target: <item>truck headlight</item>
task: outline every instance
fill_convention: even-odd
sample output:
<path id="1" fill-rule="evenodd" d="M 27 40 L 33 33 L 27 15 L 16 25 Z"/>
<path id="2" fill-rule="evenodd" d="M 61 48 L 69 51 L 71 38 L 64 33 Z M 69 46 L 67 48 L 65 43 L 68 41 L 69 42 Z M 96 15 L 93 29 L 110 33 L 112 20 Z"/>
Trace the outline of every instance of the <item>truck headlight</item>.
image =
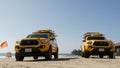
<path id="1" fill-rule="evenodd" d="M 15 49 L 20 49 L 20 47 L 18 46 L 16 46 Z"/>
<path id="2" fill-rule="evenodd" d="M 41 40 L 41 43 L 47 43 L 48 42 L 46 38 L 45 40 Z"/>
<path id="3" fill-rule="evenodd" d="M 88 46 L 90 48 L 94 48 L 92 46 Z"/>

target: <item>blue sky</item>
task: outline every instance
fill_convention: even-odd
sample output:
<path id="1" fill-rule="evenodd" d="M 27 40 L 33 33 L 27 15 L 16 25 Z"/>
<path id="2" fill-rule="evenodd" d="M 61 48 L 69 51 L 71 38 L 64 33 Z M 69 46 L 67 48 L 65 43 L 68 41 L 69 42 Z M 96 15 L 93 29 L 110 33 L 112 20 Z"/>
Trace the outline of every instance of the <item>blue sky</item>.
<path id="1" fill-rule="evenodd" d="M 119 28 L 120 30 L 120 3 L 119 5 L 120 1 L 118 0 L 0 0 L 0 43 L 4 42 L 2 41 L 7 41 L 9 47 L 2 49 L 0 49 L 0 53 L 3 52 L 7 52 L 8 50 L 14 52 L 14 45 L 15 43 L 18 39 L 26 37 L 29 34 L 37 30 L 44 29 L 50 29 L 54 30 L 57 36 L 57 40 L 59 47 L 61 53 L 69 53 L 74 49 L 80 49 L 80 47 L 82 44 L 82 38 L 84 33 L 89 32 L 100 32 L 104 34 L 108 39 L 112 39 L 114 43 L 120 42 L 120 36 L 119 38 L 120 33 Z"/>

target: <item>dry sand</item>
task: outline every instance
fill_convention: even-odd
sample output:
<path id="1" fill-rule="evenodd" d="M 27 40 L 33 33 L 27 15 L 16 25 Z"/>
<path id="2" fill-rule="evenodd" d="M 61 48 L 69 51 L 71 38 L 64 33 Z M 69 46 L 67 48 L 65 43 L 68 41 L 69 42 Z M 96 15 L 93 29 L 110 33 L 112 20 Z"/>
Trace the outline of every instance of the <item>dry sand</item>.
<path id="1" fill-rule="evenodd" d="M 40 57 L 39 60 L 33 60 L 33 58 L 29 58 L 25 57 L 24 61 L 15 61 L 15 59 L 13 58 L 4 58 L 0 59 L 0 68 L 120 68 L 120 57 L 117 56 L 116 59 L 103 58 L 101 59 L 102 58 L 93 57 L 86 59 L 87 58 L 83 58 L 79 56 L 76 56 L 72 57 L 62 57 L 57 60 L 53 60 L 55 59 L 49 61 L 45 61 L 42 57 L 42 60 Z"/>

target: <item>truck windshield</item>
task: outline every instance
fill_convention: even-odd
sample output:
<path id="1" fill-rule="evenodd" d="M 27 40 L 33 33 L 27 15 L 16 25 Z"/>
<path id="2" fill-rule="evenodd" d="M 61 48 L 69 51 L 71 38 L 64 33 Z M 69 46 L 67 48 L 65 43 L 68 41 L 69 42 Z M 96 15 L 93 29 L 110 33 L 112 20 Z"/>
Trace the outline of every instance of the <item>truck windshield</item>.
<path id="1" fill-rule="evenodd" d="M 105 40 L 105 37 L 88 37 L 87 40 Z"/>
<path id="2" fill-rule="evenodd" d="M 31 34 L 26 37 L 28 38 L 48 38 L 48 34 Z"/>

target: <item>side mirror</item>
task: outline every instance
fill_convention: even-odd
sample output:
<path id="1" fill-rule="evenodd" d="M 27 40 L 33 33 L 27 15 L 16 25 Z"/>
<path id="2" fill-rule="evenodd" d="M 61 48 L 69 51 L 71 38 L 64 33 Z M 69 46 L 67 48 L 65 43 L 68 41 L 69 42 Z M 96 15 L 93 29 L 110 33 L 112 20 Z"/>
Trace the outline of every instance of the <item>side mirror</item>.
<path id="1" fill-rule="evenodd" d="M 86 40 L 81 40 L 84 42 L 86 42 Z"/>
<path id="2" fill-rule="evenodd" d="M 18 42 L 20 41 L 16 41 L 16 44 L 20 43 Z"/>
<path id="3" fill-rule="evenodd" d="M 55 38 L 54 37 L 50 37 L 50 40 L 54 40 Z"/>

